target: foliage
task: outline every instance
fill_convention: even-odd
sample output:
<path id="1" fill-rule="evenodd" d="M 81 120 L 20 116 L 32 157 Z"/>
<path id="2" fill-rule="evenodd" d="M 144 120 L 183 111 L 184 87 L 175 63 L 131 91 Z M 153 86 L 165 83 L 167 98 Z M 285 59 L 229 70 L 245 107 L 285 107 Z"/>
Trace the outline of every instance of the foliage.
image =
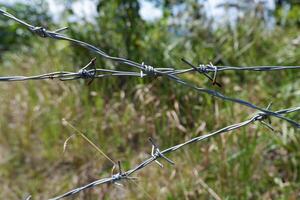
<path id="1" fill-rule="evenodd" d="M 8 22 L 1 20 L 0 23 L 0 52 L 2 55 L 4 51 L 13 50 L 19 47 L 27 47 L 31 45 L 32 39 L 32 34 L 28 31 L 23 29 L 17 24 L 13 22 Z M 46 26 L 46 22 L 50 22 L 47 25 L 51 25 L 51 21 L 51 17 L 46 13 L 47 7 L 44 3 L 37 7 L 34 7 L 28 4 L 16 3 L 9 6 L 5 4 L 5 8 L 11 13 L 15 15 L 17 14 L 19 17 L 31 23 L 36 24 L 42 26 Z M 4 4 L 0 4 L 0 8 L 4 6 Z"/>
<path id="2" fill-rule="evenodd" d="M 206 95 L 200 95 L 167 81 L 146 79 L 123 78 L 119 79 L 111 78 L 95 81 L 89 86 L 79 81 L 69 82 L 49 81 L 0 84 L 1 93 L 0 98 L 0 168 L 1 199 L 22 199 L 27 192 L 33 195 L 34 199 L 46 199 L 110 173 L 111 164 L 80 138 L 73 138 L 69 141 L 66 152 L 62 154 L 64 140 L 75 132 L 64 126 L 60 119 L 65 118 L 79 129 L 114 160 L 121 160 L 125 169 L 135 165 L 150 149 L 146 139 L 153 136 L 162 148 L 245 119 L 252 111 L 239 106 L 219 101 Z M 180 69 L 184 64 L 179 60 L 183 57 L 195 63 L 207 63 L 211 61 L 217 65 L 299 65 L 300 52 L 299 27 L 296 22 L 299 17 L 294 7 L 289 13 L 290 22 L 285 26 L 278 24 L 269 29 L 265 28 L 267 22 L 255 15 L 240 17 L 234 26 L 225 23 L 214 28 L 213 22 L 205 16 L 204 8 L 195 1 L 152 1 L 163 10 L 163 17 L 155 21 L 146 21 L 139 16 L 140 2 L 136 0 L 123 1 L 103 0 L 95 3 L 98 13 L 95 21 L 80 20 L 66 23 L 69 27 L 65 34 L 94 44 L 109 54 L 128 58 L 155 66 L 174 66 Z M 167 167 L 162 170 L 154 166 L 138 174 L 141 180 L 135 183 L 125 182 L 125 190 L 114 186 L 100 187 L 80 194 L 79 199 L 146 199 L 150 193 L 153 199 L 207 199 L 211 197 L 199 180 L 204 180 L 222 199 L 297 199 L 299 194 L 300 172 L 298 168 L 300 160 L 299 135 L 294 129 L 283 122 L 273 121 L 273 126 L 282 133 L 271 133 L 258 124 L 179 151 L 171 157 L 176 163 L 175 168 Z M 6 21 L 0 17 L 1 75 L 36 74 L 42 72 L 79 68 L 96 55 L 81 48 L 73 46 L 68 43 L 49 39 L 41 40 L 15 23 Z M 218 78 L 223 84 L 222 92 L 229 96 L 245 99 L 263 107 L 273 101 L 275 110 L 295 105 L 299 102 L 299 73 L 295 71 L 267 73 L 219 73 Z M 52 24 L 45 7 L 14 4 L 9 11 L 34 24 L 46 24 L 52 27 L 60 27 L 66 24 Z M 204 87 L 213 87 L 209 81 L 196 74 L 184 77 Z M 97 64 L 102 67 L 124 69 L 124 67 L 98 57 Z M 73 12 L 69 9 L 63 16 L 65 21 Z M 298 114 L 290 116 L 299 121 Z M 180 8 L 178 13 L 172 12 L 174 8 Z M 280 15 L 275 14 L 276 20 L 280 21 Z"/>

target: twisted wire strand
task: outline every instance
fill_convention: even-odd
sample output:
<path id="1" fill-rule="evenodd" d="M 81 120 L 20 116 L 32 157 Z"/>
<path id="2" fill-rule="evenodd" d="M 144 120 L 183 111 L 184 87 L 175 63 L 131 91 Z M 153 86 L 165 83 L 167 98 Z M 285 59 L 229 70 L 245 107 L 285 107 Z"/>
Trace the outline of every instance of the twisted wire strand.
<path id="1" fill-rule="evenodd" d="M 0 82 L 11 82 L 18 81 L 37 80 L 54 79 L 58 79 L 62 81 L 65 81 L 79 79 L 86 79 L 90 78 L 90 79 L 107 77 L 112 76 L 140 76 L 140 73 L 128 71 L 123 71 L 107 69 L 96 68 L 95 65 L 95 61 L 96 59 L 94 58 L 86 65 L 78 71 L 76 72 L 63 71 L 59 71 L 47 73 L 31 76 L 0 76 Z M 93 67 L 93 69 L 86 69 L 90 67 Z"/>
<path id="2" fill-rule="evenodd" d="M 44 38 L 48 37 L 53 39 L 70 41 L 72 43 L 76 44 L 92 51 L 107 59 L 120 63 L 134 67 L 142 71 L 140 75 L 142 77 L 144 76 L 143 71 L 146 75 L 159 76 L 165 76 L 169 79 L 195 90 L 201 93 L 205 93 L 218 98 L 222 100 L 240 104 L 246 106 L 250 108 L 255 109 L 286 121 L 298 128 L 300 128 L 300 124 L 290 119 L 284 117 L 269 110 L 261 108 L 249 102 L 240 99 L 228 97 L 214 90 L 207 89 L 198 87 L 181 79 L 176 76 L 183 73 L 184 73 L 187 70 L 177 70 L 167 68 L 166 67 L 164 71 L 163 68 L 158 68 L 150 67 L 146 65 L 135 62 L 124 58 L 111 56 L 106 53 L 100 49 L 92 45 L 82 41 L 71 38 L 59 33 L 67 28 L 62 28 L 55 31 L 49 31 L 42 27 L 38 27 L 31 25 L 27 23 L 7 12 L 1 9 L 0 10 L 0 14 L 14 20 L 27 28 L 34 33 Z M 202 73 L 211 71 L 234 70 L 246 70 L 241 68 L 235 67 L 224 67 L 220 69 L 219 68 L 207 67 L 206 66 L 204 71 L 202 66 L 195 68 L 187 69 L 189 71 L 196 71 L 200 72 L 202 68 Z M 247 70 L 260 71 L 280 70 L 287 69 L 299 69 L 299 66 L 289 67 L 277 66 L 279 67 L 270 67 L 266 66 L 261 68 L 257 67 L 248 67 Z M 114 76 L 124 76 L 129 75 L 126 73 L 120 72 L 120 74 L 114 74 Z M 137 76 L 137 74 L 129 74 L 131 76 Z M 10 80 L 7 77 L 3 80 Z M 106 77 L 104 75 L 99 77 Z M 71 78 L 72 81 L 75 78 Z"/>
<path id="3" fill-rule="evenodd" d="M 124 172 L 120 172 L 111 176 L 111 177 L 100 179 L 78 188 L 74 189 L 59 196 L 55 197 L 49 200 L 57 200 L 73 195 L 82 191 L 89 188 L 104 184 L 113 183 L 131 178 L 130 176 L 140 170 L 151 164 L 152 162 L 156 161 L 162 168 L 162 164 L 157 161 L 160 158 L 174 165 L 174 162 L 167 158 L 165 155 L 173 152 L 186 146 L 203 140 L 208 139 L 217 135 L 235 130 L 248 125 L 257 121 L 264 122 L 265 119 L 272 116 L 266 113 L 260 112 L 249 119 L 248 120 L 225 127 L 211 133 L 195 137 L 185 142 L 168 148 L 162 151 L 159 150 L 158 146 L 154 143 L 152 139 L 150 139 L 152 146 L 152 151 L 151 156 L 133 168 L 129 170 Z M 300 107 L 296 107 L 294 108 L 290 108 L 276 111 L 275 113 L 280 114 L 286 114 L 299 111 Z"/>
<path id="4" fill-rule="evenodd" d="M 296 70 L 300 69 L 300 66 L 241 66 L 237 67 L 231 66 L 217 66 L 218 72 L 223 71 L 247 71 L 266 72 L 272 71 L 289 70 Z M 184 69 L 174 70 L 173 74 L 175 75 L 182 74 L 195 71 L 195 69 L 194 68 L 190 68 L 188 69 Z M 214 72 L 214 69 L 209 66 L 211 65 L 206 65 L 205 68 L 199 67 L 196 68 L 206 73 L 213 72 Z"/>
<path id="5" fill-rule="evenodd" d="M 97 69 L 95 70 L 92 69 L 84 71 L 84 73 L 79 71 L 77 72 L 60 71 L 48 73 L 32 76 L 8 76 L 0 77 L 0 82 L 14 82 L 18 81 L 37 80 L 42 80 L 51 79 L 49 80 L 58 79 L 64 81 L 80 79 L 86 79 L 91 78 L 91 79 L 108 77 L 115 76 L 127 76 L 140 77 L 140 73 L 134 72 L 123 71 L 113 70 L 101 69 Z"/>

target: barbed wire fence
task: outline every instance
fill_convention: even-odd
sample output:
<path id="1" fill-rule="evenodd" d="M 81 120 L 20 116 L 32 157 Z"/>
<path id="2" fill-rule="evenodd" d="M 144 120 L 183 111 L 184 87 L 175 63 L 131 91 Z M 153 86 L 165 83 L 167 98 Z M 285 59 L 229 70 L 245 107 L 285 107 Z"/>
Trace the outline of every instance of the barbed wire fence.
<path id="1" fill-rule="evenodd" d="M 127 59 L 119 57 L 111 56 L 106 53 L 100 49 L 86 42 L 71 38 L 59 33 L 67 29 L 67 26 L 54 31 L 50 31 L 45 28 L 31 25 L 27 23 L 7 12 L 1 9 L 0 10 L 0 14 L 14 20 L 27 28 L 32 32 L 43 38 L 49 38 L 59 40 L 64 40 L 83 47 L 99 55 L 104 58 L 129 66 L 133 67 L 140 70 L 140 77 L 148 76 L 155 77 L 162 76 L 194 90 L 200 93 L 205 93 L 223 100 L 231 102 L 240 104 L 253 109 L 263 112 L 281 119 L 285 120 L 294 126 L 300 129 L 300 124 L 292 120 L 277 114 L 269 110 L 262 108 L 244 100 L 230 97 L 226 96 L 219 92 L 214 90 L 199 87 L 191 83 L 179 78 L 177 75 L 191 71 L 196 71 L 203 74 L 207 74 L 209 72 L 214 72 L 213 80 L 213 84 L 217 84 L 216 83 L 217 72 L 219 71 L 218 67 L 211 64 L 209 65 L 201 65 L 198 67 L 193 66 L 193 65 L 185 60 L 184 61 L 189 64 L 192 68 L 186 70 L 182 70 L 176 71 L 172 68 L 157 68 L 150 65 L 143 64 L 144 62 L 140 63 Z M 260 71 L 268 71 L 273 70 L 271 66 L 267 66 L 263 67 L 251 67 L 247 70 Z M 286 66 L 278 66 L 273 69 L 279 70 L 288 69 L 299 69 L 300 66 L 284 67 Z M 242 70 L 242 67 L 231 67 L 225 66 L 222 70 Z M 76 78 L 86 78 L 88 73 L 82 73 L 82 71 L 77 73 Z M 61 74 L 56 76 L 70 76 L 70 73 L 64 74 L 66 75 Z M 96 75 L 95 71 L 94 69 L 92 73 Z M 41 75 L 39 76 L 42 78 L 45 76 Z M 130 74 L 134 76 L 138 74 L 136 74 Z"/>
<path id="2" fill-rule="evenodd" d="M 264 121 L 272 115 L 260 112 L 249 119 L 245 121 L 225 127 L 214 132 L 204 135 L 199 136 L 191 139 L 183 143 L 173 146 L 161 151 L 157 145 L 152 138 L 149 138 L 149 143 L 150 141 L 152 147 L 151 152 L 151 156 L 133 168 L 127 171 L 123 172 L 119 161 L 118 163 L 119 173 L 114 174 L 110 177 L 97 180 L 88 184 L 72 190 L 66 193 L 49 200 L 58 200 L 78 193 L 84 190 L 100 185 L 119 182 L 120 181 L 128 179 L 134 179 L 134 177 L 129 177 L 133 174 L 146 167 L 155 161 L 160 167 L 164 167 L 157 159 L 161 159 L 167 162 L 172 165 L 175 163 L 164 155 L 174 152 L 186 146 L 212 137 L 217 135 L 235 130 L 248 125 L 257 121 L 261 122 L 264 125 L 274 131 L 274 129 L 269 124 Z M 291 108 L 277 111 L 274 113 L 281 114 L 287 114 L 293 112 L 300 111 L 300 106 L 295 108 Z"/>
<path id="3" fill-rule="evenodd" d="M 239 123 L 228 126 L 211 133 L 193 138 L 183 143 L 173 146 L 161 151 L 152 138 L 148 138 L 152 147 L 151 156 L 133 168 L 127 171 L 122 171 L 120 162 L 114 167 L 118 167 L 119 172 L 109 177 L 97 180 L 81 187 L 74 189 L 66 193 L 51 199 L 52 200 L 58 200 L 73 195 L 89 188 L 104 184 L 112 183 L 116 183 L 123 180 L 134 179 L 131 175 L 151 164 L 155 161 L 160 167 L 164 166 L 157 160 L 161 158 L 173 166 L 174 162 L 165 156 L 165 155 L 189 145 L 212 137 L 224 133 L 232 131 L 258 121 L 274 132 L 274 128 L 268 123 L 265 120 L 271 117 L 275 117 L 286 121 L 296 128 L 300 128 L 300 124 L 293 120 L 284 116 L 289 113 L 299 111 L 300 107 L 291 108 L 275 111 L 270 110 L 271 103 L 267 108 L 262 108 L 244 100 L 236 98 L 228 97 L 217 91 L 200 87 L 179 77 L 180 75 L 188 73 L 199 73 L 211 80 L 213 85 L 222 86 L 217 80 L 217 73 L 224 71 L 245 71 L 266 72 L 280 70 L 299 70 L 300 66 L 250 66 L 246 67 L 222 66 L 216 66 L 211 63 L 207 64 L 201 64 L 197 67 L 182 57 L 183 63 L 191 68 L 177 69 L 170 67 L 166 68 L 154 67 L 150 65 L 146 65 L 144 62 L 140 63 L 127 59 L 109 55 L 100 49 L 86 42 L 68 37 L 60 33 L 68 28 L 66 27 L 53 31 L 50 31 L 42 27 L 32 25 L 24 21 L 1 9 L 0 14 L 9 18 L 17 22 L 27 28 L 33 33 L 43 38 L 49 38 L 59 40 L 65 40 L 77 45 L 81 46 L 105 58 L 127 66 L 133 67 L 136 71 L 125 71 L 100 68 L 96 68 L 96 58 L 93 59 L 78 71 L 73 72 L 67 71 L 58 71 L 30 76 L 0 76 L 0 82 L 6 82 L 34 80 L 57 79 L 63 81 L 68 81 L 80 79 L 89 79 L 89 84 L 95 79 L 116 76 L 116 77 L 125 76 L 130 76 L 140 78 L 149 77 L 153 78 L 160 77 L 165 77 L 188 88 L 192 89 L 200 93 L 205 93 L 223 100 L 242 105 L 253 109 L 259 112 L 249 119 Z M 29 195 L 26 200 L 32 199 Z"/>

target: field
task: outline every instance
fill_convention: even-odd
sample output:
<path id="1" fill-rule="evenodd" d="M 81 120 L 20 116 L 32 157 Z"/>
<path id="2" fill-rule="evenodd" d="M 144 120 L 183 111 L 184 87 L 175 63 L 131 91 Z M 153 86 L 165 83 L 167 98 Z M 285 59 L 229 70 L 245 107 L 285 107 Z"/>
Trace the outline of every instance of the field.
<path id="1" fill-rule="evenodd" d="M 152 137 L 162 149 L 178 144 L 197 136 L 206 134 L 232 124 L 244 121 L 258 112 L 244 106 L 224 101 L 195 91 L 165 78 L 109 77 L 95 80 L 89 85 L 87 80 L 64 81 L 54 80 L 44 80 L 0 83 L 0 182 L 1 186 L 0 199 L 23 199 L 30 194 L 33 199 L 48 199 L 98 179 L 111 176 L 113 164 L 79 135 L 72 137 L 65 144 L 66 139 L 77 132 L 69 123 L 79 130 L 114 162 L 121 161 L 123 170 L 130 169 L 149 156 L 152 147 L 147 138 Z M 110 184 L 94 187 L 71 197 L 75 199 L 247 199 L 284 199 L 295 200 L 300 198 L 300 141 L 299 130 L 283 120 L 271 118 L 275 131 L 271 131 L 259 122 L 209 139 L 186 147 L 167 156 L 175 162 L 174 167 L 163 160 L 164 169 L 153 163 L 136 174 L 137 180 L 121 181 L 122 185 Z M 246 19 L 234 28 L 226 27 L 213 31 L 195 30 L 187 36 L 171 36 L 163 19 L 155 25 L 150 25 L 130 34 L 123 32 L 117 34 L 116 28 L 108 22 L 99 30 L 91 25 L 72 24 L 65 34 L 89 42 L 111 54 L 130 58 L 139 62 L 150 63 L 154 66 L 173 66 L 179 69 L 188 67 L 179 60 L 183 57 L 197 64 L 213 61 L 215 65 L 246 66 L 281 65 L 299 65 L 300 51 L 299 26 L 275 27 L 271 30 L 264 29 L 262 22 L 256 19 Z M 300 98 L 300 70 L 287 70 L 268 72 L 219 72 L 217 77 L 223 88 L 214 87 L 207 78 L 198 73 L 184 74 L 183 78 L 199 86 L 216 90 L 228 96 L 242 99 L 264 108 L 272 101 L 272 111 L 299 106 Z M 0 76 L 17 75 L 31 75 L 62 70 L 77 71 L 95 56 L 97 66 L 110 69 L 131 69 L 109 61 L 93 53 L 68 42 L 39 37 L 29 32 L 29 44 L 16 45 L 0 54 Z M 287 116 L 296 121 L 300 121 L 299 113 L 292 113 Z M 5 26 L 17 26 L 26 33 L 28 31 L 12 21 Z M 125 41 L 126 35 L 133 36 Z M 8 22 L 1 16 L 0 21 Z"/>

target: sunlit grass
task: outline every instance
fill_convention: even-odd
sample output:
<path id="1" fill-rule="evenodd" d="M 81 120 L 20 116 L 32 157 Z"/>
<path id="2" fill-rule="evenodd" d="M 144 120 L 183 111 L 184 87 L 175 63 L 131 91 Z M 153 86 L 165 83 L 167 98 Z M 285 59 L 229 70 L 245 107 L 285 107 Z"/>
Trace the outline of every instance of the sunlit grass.
<path id="1" fill-rule="evenodd" d="M 0 111 L 0 181 L 2 190 L 0 194 L 0 199 L 20 199 L 29 193 L 36 199 L 46 199 L 97 179 L 111 175 L 111 163 L 81 139 L 72 139 L 64 153 L 64 142 L 75 132 L 62 124 L 63 118 L 80 130 L 109 157 L 114 161 L 120 160 L 125 170 L 131 168 L 147 157 L 152 147 L 146 140 L 151 136 L 156 140 L 162 149 L 231 124 L 245 120 L 254 111 L 241 106 L 223 102 L 206 95 L 199 94 L 162 78 L 155 80 L 136 80 L 130 77 L 120 79 L 114 78 L 95 80 L 90 87 L 83 81 L 61 82 L 57 80 L 10 83 L 0 83 Z M 169 156 L 177 164 L 173 167 L 166 165 L 164 170 L 153 164 L 137 174 L 139 178 L 135 183 L 123 182 L 123 188 L 112 185 L 96 187 L 78 195 L 78 199 L 214 199 L 208 191 L 207 186 L 223 199 L 296 199 L 300 189 L 299 171 L 300 152 L 298 132 L 285 122 L 274 120 L 274 127 L 282 133 L 273 133 L 258 123 L 185 148 Z M 299 99 L 299 72 L 291 72 L 251 73 L 224 73 L 217 76 L 225 87 L 218 89 L 227 95 L 236 97 L 250 101 L 261 107 L 266 107 L 272 101 L 274 105 L 274 110 L 298 105 Z M 288 42 L 295 34 L 282 39 L 278 33 L 267 37 L 254 33 L 254 43 L 239 53 L 240 48 L 233 51 L 233 44 L 239 42 L 241 48 L 249 43 L 242 36 L 234 41 L 229 37 L 221 48 L 222 58 L 220 62 L 226 61 L 230 64 L 253 65 L 297 64 L 299 50 L 292 48 Z M 38 41 L 34 48 L 10 52 L 2 56 L 1 75 L 14 75 L 35 74 L 65 69 L 76 70 L 79 63 L 67 56 L 74 56 L 71 52 L 59 46 L 59 42 Z M 195 74 L 184 77 L 204 87 L 212 87 L 205 77 Z M 203 50 L 201 45 L 194 45 L 195 50 L 214 58 L 216 53 L 213 49 Z M 299 114 L 291 114 L 294 120 L 299 121 Z M 176 64 L 183 66 L 179 58 Z M 175 50 L 174 55 L 182 56 Z M 287 46 L 285 50 L 277 46 Z"/>

